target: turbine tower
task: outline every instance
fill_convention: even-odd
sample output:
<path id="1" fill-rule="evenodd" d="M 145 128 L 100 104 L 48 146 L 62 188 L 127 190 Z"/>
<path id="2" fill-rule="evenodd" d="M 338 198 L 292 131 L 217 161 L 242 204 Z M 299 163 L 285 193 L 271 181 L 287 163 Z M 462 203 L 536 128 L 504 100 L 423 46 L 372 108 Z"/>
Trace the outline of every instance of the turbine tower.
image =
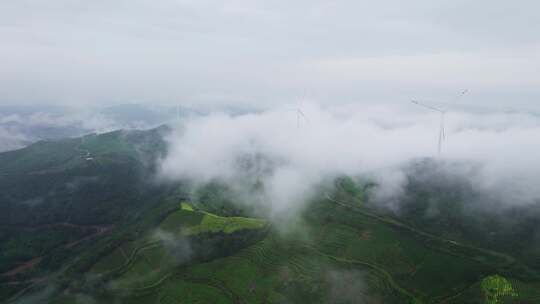
<path id="1" fill-rule="evenodd" d="M 438 142 L 437 151 L 440 158 L 442 151 L 442 146 L 443 142 L 446 138 L 445 127 L 445 116 L 448 110 L 448 106 L 455 102 L 468 92 L 468 90 L 465 90 L 460 93 L 448 103 L 446 107 L 438 107 L 432 106 L 421 101 L 415 100 L 410 101 L 415 104 L 431 110 L 440 113 L 440 122 Z"/>

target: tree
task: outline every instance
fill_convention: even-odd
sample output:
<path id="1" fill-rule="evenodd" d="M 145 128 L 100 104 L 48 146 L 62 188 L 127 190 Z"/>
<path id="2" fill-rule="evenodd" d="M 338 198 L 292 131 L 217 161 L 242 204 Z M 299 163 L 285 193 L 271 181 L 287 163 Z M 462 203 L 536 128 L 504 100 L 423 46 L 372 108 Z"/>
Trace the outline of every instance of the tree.
<path id="1" fill-rule="evenodd" d="M 505 296 L 510 296 L 514 297 L 518 295 L 514 290 L 511 283 L 505 278 L 499 275 L 492 275 L 494 276 L 489 276 L 483 279 L 481 283 L 481 288 L 486 300 L 486 303 L 491 304 L 495 304 L 502 303 L 501 298 Z"/>

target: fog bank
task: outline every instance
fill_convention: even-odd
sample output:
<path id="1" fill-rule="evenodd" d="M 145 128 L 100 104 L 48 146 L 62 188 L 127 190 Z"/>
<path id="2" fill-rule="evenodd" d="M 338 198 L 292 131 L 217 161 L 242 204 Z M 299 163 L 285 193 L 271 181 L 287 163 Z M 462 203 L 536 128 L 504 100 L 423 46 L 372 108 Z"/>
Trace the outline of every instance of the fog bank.
<path id="1" fill-rule="evenodd" d="M 343 174 L 368 176 L 379 183 L 377 197 L 383 200 L 399 194 L 406 179 L 401 168 L 410 161 L 421 158 L 436 157 L 440 115 L 411 105 L 395 106 L 367 106 L 353 105 L 324 107 L 314 104 L 308 104 L 301 107 L 307 118 L 297 117 L 296 106 L 277 108 L 260 113 L 235 116 L 217 113 L 202 117 L 196 117 L 177 127 L 169 138 L 170 146 L 169 155 L 161 162 L 161 174 L 167 178 L 178 179 L 189 179 L 201 182 L 217 179 L 233 184 L 246 179 L 245 159 L 251 160 L 251 179 L 258 179 L 263 183 L 265 197 L 273 215 L 278 216 L 287 212 L 300 210 L 317 186 L 327 178 Z M 458 162 L 475 166 L 474 175 L 463 173 L 464 178 L 470 179 L 477 191 L 496 192 L 509 204 L 528 204 L 540 197 L 540 188 L 536 186 L 540 171 L 540 164 L 537 160 L 540 153 L 540 119 L 533 114 L 492 112 L 486 113 L 448 112 L 446 120 L 446 139 L 443 144 L 443 152 L 439 160 L 443 162 Z"/>

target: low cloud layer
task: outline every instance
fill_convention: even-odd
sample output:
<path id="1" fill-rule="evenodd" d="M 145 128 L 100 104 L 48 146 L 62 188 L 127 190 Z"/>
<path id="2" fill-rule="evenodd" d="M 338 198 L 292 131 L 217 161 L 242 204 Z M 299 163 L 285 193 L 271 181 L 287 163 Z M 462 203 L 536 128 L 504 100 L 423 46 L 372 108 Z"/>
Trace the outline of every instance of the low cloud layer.
<path id="1" fill-rule="evenodd" d="M 172 114 L 169 107 L 148 106 L 133 104 L 122 105 L 100 108 L 67 107 L 41 106 L 0 106 L 0 152 L 21 148 L 36 141 L 75 137 L 90 133 L 102 133 L 120 129 L 144 129 L 156 126 L 177 118 L 176 110 Z M 179 115 L 192 115 L 185 109 Z"/>
<path id="2" fill-rule="evenodd" d="M 31 140 L 24 134 L 15 129 L 7 127 L 0 126 L 0 152 L 18 149 L 24 146 Z"/>
<path id="3" fill-rule="evenodd" d="M 175 179 L 190 179 L 202 182 L 218 179 L 232 184 L 246 179 L 245 160 L 250 160 L 256 171 L 251 177 L 255 176 L 263 182 L 267 201 L 274 215 L 301 209 L 304 202 L 325 179 L 341 174 L 370 176 L 380 184 L 378 195 L 383 199 L 398 195 L 405 181 L 404 172 L 400 169 L 410 161 L 428 157 L 436 157 L 440 115 L 414 106 L 361 106 L 357 105 L 322 107 L 315 104 L 307 104 L 301 108 L 307 119 L 301 117 L 298 124 L 295 107 L 279 108 L 260 113 L 235 116 L 216 114 L 192 119 L 177 129 L 170 137 L 170 153 L 162 162 L 162 175 Z M 465 163 L 473 174 L 463 171 L 463 176 L 470 179 L 477 191 L 500 193 L 508 204 L 526 204 L 540 198 L 540 189 L 537 185 L 540 169 L 538 158 L 540 154 L 540 143 L 536 140 L 540 134 L 540 120 L 538 116 L 528 113 L 504 113 L 496 112 L 477 114 L 462 112 L 448 112 L 446 119 L 447 138 L 443 145 L 441 161 Z"/>
<path id="4" fill-rule="evenodd" d="M 153 235 L 153 239 L 162 242 L 163 246 L 165 247 L 166 251 L 174 261 L 175 264 L 180 264 L 185 262 L 189 260 L 193 254 L 191 246 L 188 239 L 186 237 L 159 229 L 157 229 Z"/>
<path id="5" fill-rule="evenodd" d="M 366 297 L 368 288 L 366 282 L 366 275 L 362 272 L 351 270 L 345 271 L 333 270 L 326 273 L 326 280 L 329 287 L 329 291 L 327 303 L 337 304 L 340 303 L 347 303 L 362 304 L 370 302 L 367 296 Z"/>

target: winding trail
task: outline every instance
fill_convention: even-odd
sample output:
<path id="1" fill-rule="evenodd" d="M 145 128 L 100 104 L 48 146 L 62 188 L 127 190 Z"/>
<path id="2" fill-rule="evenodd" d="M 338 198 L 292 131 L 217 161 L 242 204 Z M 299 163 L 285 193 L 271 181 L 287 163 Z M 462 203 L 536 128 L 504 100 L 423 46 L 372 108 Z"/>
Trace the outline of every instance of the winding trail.
<path id="1" fill-rule="evenodd" d="M 112 225 L 106 225 L 100 226 L 102 225 L 98 226 L 92 226 L 92 228 L 96 229 L 96 232 L 92 234 L 78 240 L 71 242 L 64 246 L 64 248 L 69 249 L 83 242 L 94 238 L 102 235 L 112 230 L 114 226 Z"/>
<path id="2" fill-rule="evenodd" d="M 30 231 L 49 229 L 53 227 L 59 227 L 57 226 L 79 229 L 84 231 L 91 230 L 95 230 L 95 232 L 73 241 L 66 244 L 65 243 L 51 249 L 52 250 L 63 247 L 65 249 L 69 249 L 83 242 L 102 235 L 110 231 L 115 227 L 112 225 L 81 225 L 65 222 L 34 226 L 16 225 L 10 225 L 0 226 L 3 227 L 13 228 Z M 7 277 L 13 277 L 33 268 L 39 264 L 47 254 L 35 257 L 3 273 L 0 273 L 0 276 Z"/>
<path id="3" fill-rule="evenodd" d="M 505 260 L 504 268 L 517 262 L 512 256 L 486 249 L 468 245 L 452 240 L 447 239 L 422 231 L 393 219 L 384 217 L 368 212 L 361 208 L 354 206 L 354 203 L 344 202 L 333 198 L 328 194 L 326 192 L 325 196 L 327 200 L 354 212 L 357 212 L 367 217 L 381 222 L 399 229 L 404 229 L 410 232 L 421 236 L 428 239 L 436 240 L 440 242 L 449 244 L 452 246 L 460 247 L 469 250 L 471 250 Z M 378 266 L 367 262 L 342 258 L 329 255 L 319 251 L 314 248 L 310 248 L 321 254 L 339 262 L 359 264 L 370 267 L 383 275 L 391 285 L 395 289 L 421 303 L 423 302 L 408 291 L 397 284 L 390 273 Z M 445 303 L 460 296 L 477 283 L 471 285 L 454 294 L 441 297 L 437 299 L 433 299 L 434 303 Z M 481 263 L 479 261 L 467 256 L 462 256 L 465 258 L 472 259 L 475 261 Z"/>
<path id="4" fill-rule="evenodd" d="M 1 276 L 6 277 L 12 277 L 31 269 L 42 261 L 43 257 L 44 256 L 40 256 L 32 259 L 28 261 L 23 263 L 16 267 L 8 271 L 1 274 Z"/>
<path id="5" fill-rule="evenodd" d="M 406 295 L 408 297 L 413 299 L 419 303 L 423 302 L 416 296 L 413 293 L 402 287 L 395 281 L 390 273 L 379 266 L 375 264 L 363 261 L 344 258 L 331 255 L 325 253 L 313 247 L 314 246 L 305 245 L 305 247 L 315 252 L 320 255 L 333 260 L 337 262 L 351 264 L 355 264 L 367 267 L 381 274 L 389 283 L 393 288 L 402 294 Z"/>
<path id="6" fill-rule="evenodd" d="M 469 250 L 473 250 L 488 255 L 489 255 L 506 260 L 506 266 L 513 264 L 517 261 L 515 258 L 511 256 L 498 252 L 487 249 L 472 246 L 464 244 L 454 240 L 445 239 L 441 237 L 422 231 L 393 219 L 389 218 L 382 217 L 366 211 L 360 208 L 356 207 L 351 203 L 339 201 L 333 198 L 326 194 L 326 199 L 332 202 L 345 208 L 362 214 L 368 217 L 392 226 L 410 231 L 411 232 L 426 238 L 437 240 L 441 242 L 450 244 L 452 246 L 460 247 Z"/>

